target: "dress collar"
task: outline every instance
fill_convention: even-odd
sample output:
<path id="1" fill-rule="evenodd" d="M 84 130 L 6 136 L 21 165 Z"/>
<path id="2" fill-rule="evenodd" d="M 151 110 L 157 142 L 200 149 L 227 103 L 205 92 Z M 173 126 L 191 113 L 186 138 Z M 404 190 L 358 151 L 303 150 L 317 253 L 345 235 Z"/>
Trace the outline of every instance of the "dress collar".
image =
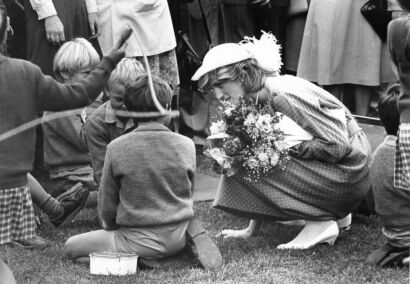
<path id="1" fill-rule="evenodd" d="M 132 119 L 130 118 L 127 120 L 125 125 L 120 121 L 116 115 L 114 110 L 111 105 L 110 101 L 107 102 L 107 103 L 105 115 L 104 119 L 105 123 L 110 124 L 116 123 L 116 125 L 117 127 L 122 129 L 127 130 L 134 127 L 134 123 Z"/>
<path id="2" fill-rule="evenodd" d="M 387 135 L 384 140 L 384 143 L 387 145 L 391 146 L 395 146 L 396 144 L 397 136 L 393 135 Z"/>

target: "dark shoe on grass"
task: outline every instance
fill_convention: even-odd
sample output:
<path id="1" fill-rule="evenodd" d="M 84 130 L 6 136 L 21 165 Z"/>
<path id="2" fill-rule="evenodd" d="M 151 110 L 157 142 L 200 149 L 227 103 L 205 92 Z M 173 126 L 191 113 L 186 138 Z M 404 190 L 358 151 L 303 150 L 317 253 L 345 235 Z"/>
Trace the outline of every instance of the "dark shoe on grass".
<path id="1" fill-rule="evenodd" d="M 219 250 L 215 243 L 211 239 L 203 227 L 201 223 L 198 219 L 194 217 L 190 222 L 187 229 L 187 234 L 188 244 L 190 247 L 192 252 L 197 258 L 201 265 L 206 269 L 212 270 L 216 270 L 220 268 L 223 264 L 223 260 Z"/>
<path id="2" fill-rule="evenodd" d="M 50 220 L 54 227 L 60 227 L 72 221 L 76 215 L 84 206 L 86 202 L 89 192 L 87 188 L 81 187 L 67 195 L 66 193 L 63 197 L 58 196 L 57 200 L 58 199 L 64 209 L 64 213 L 60 217 Z"/>
<path id="3" fill-rule="evenodd" d="M 387 267 L 398 266 L 402 265 L 402 260 L 407 256 L 409 256 L 409 248 L 397 247 L 392 246 L 388 242 L 379 248 L 374 251 L 368 256 L 367 261 L 372 264 L 382 267 Z"/>
<path id="4" fill-rule="evenodd" d="M 44 239 L 35 235 L 34 237 L 29 239 L 23 240 L 15 240 L 11 242 L 11 245 L 20 247 L 28 249 L 44 249 L 47 245 L 47 241 Z"/>

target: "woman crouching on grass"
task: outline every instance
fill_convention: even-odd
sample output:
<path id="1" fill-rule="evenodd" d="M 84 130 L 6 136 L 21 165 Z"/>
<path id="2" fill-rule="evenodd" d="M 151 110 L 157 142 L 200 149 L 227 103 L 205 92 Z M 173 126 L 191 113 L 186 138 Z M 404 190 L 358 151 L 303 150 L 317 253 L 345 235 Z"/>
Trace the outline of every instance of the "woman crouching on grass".
<path id="1" fill-rule="evenodd" d="M 205 57 L 202 65 L 194 75 L 192 80 L 199 80 L 199 87 L 205 89 L 213 89 L 218 99 L 228 101 L 237 105 L 241 98 L 252 98 L 256 104 L 268 105 L 288 119 L 293 121 L 293 127 L 281 129 L 285 135 L 285 142 L 293 141 L 293 146 L 289 148 L 290 159 L 284 162 L 285 168 L 275 167 L 269 174 L 263 175 L 255 181 L 248 181 L 246 170 L 242 168 L 232 176 L 222 175 L 214 206 L 230 213 L 252 219 L 248 228 L 241 230 L 222 230 L 221 235 L 225 237 L 245 238 L 254 234 L 259 227 L 260 220 L 276 220 L 280 221 L 305 220 L 305 226 L 295 239 L 285 244 L 278 245 L 278 249 L 307 249 L 319 243 L 333 244 L 339 234 L 339 226 L 350 225 L 350 214 L 370 189 L 369 168 L 370 147 L 365 135 L 351 114 L 343 104 L 328 92 L 305 80 L 292 76 L 279 76 L 280 60 L 279 48 L 271 35 L 265 34 L 260 41 L 253 39 L 241 44 L 228 43 L 217 46 L 210 50 Z M 295 133 L 309 133 L 310 139 L 299 139 Z"/>

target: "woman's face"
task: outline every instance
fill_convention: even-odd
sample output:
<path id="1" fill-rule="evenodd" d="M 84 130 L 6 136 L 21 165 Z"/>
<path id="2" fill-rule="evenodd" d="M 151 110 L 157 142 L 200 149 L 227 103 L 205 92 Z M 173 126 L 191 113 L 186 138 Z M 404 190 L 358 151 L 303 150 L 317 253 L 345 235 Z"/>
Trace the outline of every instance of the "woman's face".
<path id="1" fill-rule="evenodd" d="M 236 105 L 237 104 L 239 103 L 239 99 L 245 95 L 245 91 L 240 81 L 230 81 L 223 83 L 213 87 L 216 97 L 219 100 L 225 101 L 229 101 Z"/>

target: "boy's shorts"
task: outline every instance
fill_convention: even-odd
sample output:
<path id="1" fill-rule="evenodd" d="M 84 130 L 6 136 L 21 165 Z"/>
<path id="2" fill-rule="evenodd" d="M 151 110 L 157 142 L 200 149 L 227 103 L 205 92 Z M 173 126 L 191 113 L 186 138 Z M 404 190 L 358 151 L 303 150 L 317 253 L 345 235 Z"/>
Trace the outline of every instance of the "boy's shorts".
<path id="1" fill-rule="evenodd" d="M 34 237 L 36 225 L 32 201 L 29 188 L 27 185 L 19 187 L 6 189 L 0 189 L 0 245 L 15 241 L 26 240 Z"/>
<path id="2" fill-rule="evenodd" d="M 162 226 L 138 228 L 132 228 L 122 227 L 114 232 L 114 241 L 118 252 L 127 253 L 134 253 L 145 258 L 154 259 L 160 259 L 177 253 L 185 247 L 186 243 L 186 230 L 189 224 L 189 220 L 179 223 Z"/>

